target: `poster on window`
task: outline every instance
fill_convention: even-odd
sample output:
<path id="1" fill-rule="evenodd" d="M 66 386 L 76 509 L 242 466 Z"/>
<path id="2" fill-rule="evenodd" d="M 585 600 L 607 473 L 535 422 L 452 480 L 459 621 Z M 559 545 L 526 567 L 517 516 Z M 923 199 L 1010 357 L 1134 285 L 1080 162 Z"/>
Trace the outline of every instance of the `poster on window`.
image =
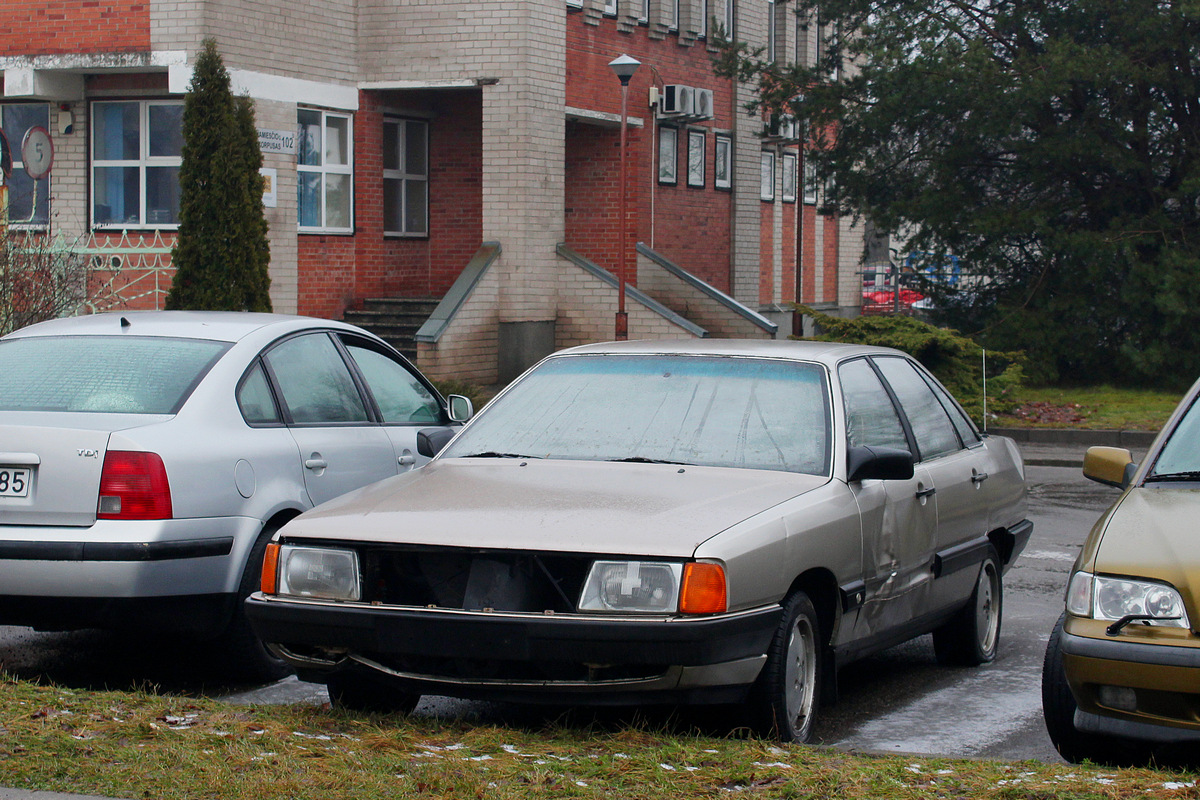
<path id="1" fill-rule="evenodd" d="M 658 177 L 659 183 L 668 184 L 675 184 L 677 180 L 677 128 L 664 127 L 659 130 L 659 164 Z"/>

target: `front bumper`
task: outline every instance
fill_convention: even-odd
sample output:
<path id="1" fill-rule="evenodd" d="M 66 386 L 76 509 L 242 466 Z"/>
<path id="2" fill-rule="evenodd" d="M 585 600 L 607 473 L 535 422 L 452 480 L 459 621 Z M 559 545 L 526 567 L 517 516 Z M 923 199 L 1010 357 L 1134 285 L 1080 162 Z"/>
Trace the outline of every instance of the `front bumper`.
<path id="1" fill-rule="evenodd" d="M 1135 639 L 1133 635 L 1105 636 L 1103 632 L 1108 622 L 1069 618 L 1061 640 L 1064 670 L 1078 706 L 1076 725 L 1082 730 L 1158 742 L 1200 741 L 1200 642 L 1195 635 L 1185 631 L 1172 631 L 1151 641 Z M 1104 693 L 1115 691 L 1135 698 L 1134 706 L 1115 707 Z"/>
<path id="2" fill-rule="evenodd" d="M 386 674 L 417 693 L 541 702 L 625 703 L 655 700 L 724 701 L 738 700 L 758 675 L 781 617 L 778 605 L 709 617 L 614 618 L 610 616 L 556 615 L 357 605 L 275 598 L 258 593 L 246 600 L 245 611 L 256 633 L 288 659 L 303 677 L 316 679 L 338 670 L 368 668 Z"/>

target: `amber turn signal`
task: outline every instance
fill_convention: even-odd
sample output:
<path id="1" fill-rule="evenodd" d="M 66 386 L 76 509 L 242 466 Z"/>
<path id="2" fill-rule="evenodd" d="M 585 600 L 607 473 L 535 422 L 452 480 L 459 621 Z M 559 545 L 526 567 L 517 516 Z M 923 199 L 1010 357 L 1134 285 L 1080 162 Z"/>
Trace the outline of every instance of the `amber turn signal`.
<path id="1" fill-rule="evenodd" d="M 278 561 L 280 549 L 280 544 L 271 541 L 267 545 L 264 555 L 261 576 L 261 591 L 265 594 L 277 594 Z"/>
<path id="2" fill-rule="evenodd" d="M 724 569 L 717 563 L 687 563 L 684 568 L 679 612 L 687 614 L 701 614 L 722 613 L 727 610 L 727 593 Z"/>

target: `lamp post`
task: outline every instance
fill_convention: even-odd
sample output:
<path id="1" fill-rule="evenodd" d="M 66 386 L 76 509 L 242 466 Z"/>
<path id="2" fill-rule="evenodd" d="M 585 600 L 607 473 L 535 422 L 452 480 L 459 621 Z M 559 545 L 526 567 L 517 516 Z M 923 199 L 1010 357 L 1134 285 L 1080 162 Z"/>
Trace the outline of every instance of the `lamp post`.
<path id="1" fill-rule="evenodd" d="M 626 150 L 627 132 L 627 99 L 629 82 L 641 63 L 624 53 L 608 64 L 621 83 L 619 201 L 618 245 L 619 249 L 618 274 L 618 309 L 615 320 L 615 339 L 620 340 L 628 339 L 628 320 L 625 308 L 625 287 L 627 275 L 627 214 L 626 210 L 627 180 Z"/>

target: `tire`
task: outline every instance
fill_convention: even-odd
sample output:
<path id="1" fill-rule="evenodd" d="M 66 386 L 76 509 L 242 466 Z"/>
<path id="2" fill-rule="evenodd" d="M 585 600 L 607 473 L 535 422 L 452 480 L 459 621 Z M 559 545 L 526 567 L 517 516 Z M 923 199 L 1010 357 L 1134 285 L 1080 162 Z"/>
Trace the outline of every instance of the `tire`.
<path id="1" fill-rule="evenodd" d="M 968 602 L 952 619 L 933 632 L 933 640 L 937 661 L 945 665 L 976 666 L 993 661 L 997 653 L 1000 635 L 1003 605 L 1002 579 L 999 558 L 994 547 L 989 546 L 978 575 L 974 589 Z"/>
<path id="2" fill-rule="evenodd" d="M 346 670 L 332 673 L 324 678 L 332 707 L 349 711 L 369 713 L 395 713 L 407 715 L 413 711 L 420 699 L 420 695 L 394 686 L 384 678 L 356 670 Z"/>
<path id="3" fill-rule="evenodd" d="M 780 624 L 771 643 L 766 664 L 751 692 L 749 708 L 754 726 L 761 734 L 787 742 L 805 743 L 810 740 L 819 702 L 823 668 L 822 650 L 824 643 L 816 610 L 806 593 L 798 591 L 785 600 Z"/>
<path id="4" fill-rule="evenodd" d="M 1075 726 L 1074 720 L 1077 704 L 1065 675 L 1062 658 L 1061 642 L 1065 613 L 1058 620 L 1049 638 L 1043 664 L 1042 679 L 1042 696 L 1043 716 L 1048 734 L 1057 751 L 1067 762 L 1078 763 L 1087 760 L 1095 763 L 1117 766 L 1147 765 L 1150 755 L 1149 748 L 1139 743 L 1079 731 Z"/>
<path id="5" fill-rule="evenodd" d="M 251 552 L 242 576 L 232 616 L 226 629 L 211 643 L 223 673 L 226 677 L 247 682 L 268 682 L 278 680 L 290 674 L 293 670 L 286 661 L 273 653 L 254 633 L 245 614 L 244 600 L 260 586 L 262 564 L 265 550 L 277 527 L 269 527 L 261 533 Z"/>

